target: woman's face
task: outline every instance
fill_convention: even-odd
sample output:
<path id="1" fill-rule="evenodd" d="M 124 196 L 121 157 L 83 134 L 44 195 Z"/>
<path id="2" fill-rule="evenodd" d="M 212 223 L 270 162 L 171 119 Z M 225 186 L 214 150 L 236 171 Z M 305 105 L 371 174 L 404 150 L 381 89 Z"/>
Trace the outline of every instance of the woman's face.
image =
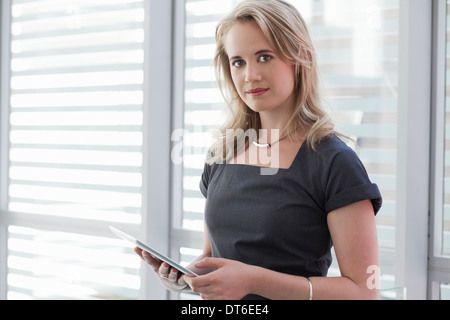
<path id="1" fill-rule="evenodd" d="M 293 92 L 295 84 L 294 67 L 279 58 L 259 27 L 256 23 L 235 23 L 229 31 L 227 35 L 225 46 L 230 62 L 231 74 L 235 87 L 241 98 L 253 111 L 257 112 L 274 111 L 274 110 L 287 112 L 291 106 L 293 101 Z"/>

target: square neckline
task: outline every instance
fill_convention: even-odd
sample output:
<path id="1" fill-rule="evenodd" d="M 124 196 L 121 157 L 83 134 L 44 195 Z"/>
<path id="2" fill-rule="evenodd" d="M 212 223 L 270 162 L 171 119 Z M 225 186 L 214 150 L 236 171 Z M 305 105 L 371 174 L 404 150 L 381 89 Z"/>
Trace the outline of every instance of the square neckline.
<path id="1" fill-rule="evenodd" d="M 270 170 L 270 169 L 274 170 L 283 171 L 288 171 L 292 169 L 294 165 L 295 164 L 302 153 L 302 149 L 307 145 L 307 141 L 305 139 L 301 145 L 297 153 L 289 167 L 290 168 L 282 168 L 268 167 L 255 165 L 245 164 L 234 164 L 225 162 L 222 165 L 230 167 L 231 166 L 243 167 L 247 167 L 259 169 L 266 169 Z"/>

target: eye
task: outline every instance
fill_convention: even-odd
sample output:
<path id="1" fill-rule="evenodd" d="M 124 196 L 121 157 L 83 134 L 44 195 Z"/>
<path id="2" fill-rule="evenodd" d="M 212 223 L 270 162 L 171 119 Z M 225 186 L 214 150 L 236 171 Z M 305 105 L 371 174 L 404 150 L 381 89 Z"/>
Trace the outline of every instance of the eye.
<path id="1" fill-rule="evenodd" d="M 244 66 L 245 64 L 246 63 L 242 60 L 236 60 L 232 62 L 232 65 L 237 68 L 240 68 Z"/>
<path id="2" fill-rule="evenodd" d="M 263 55 L 259 57 L 259 62 L 264 63 L 266 63 L 270 61 L 271 59 L 272 61 L 272 57 L 269 55 Z"/>

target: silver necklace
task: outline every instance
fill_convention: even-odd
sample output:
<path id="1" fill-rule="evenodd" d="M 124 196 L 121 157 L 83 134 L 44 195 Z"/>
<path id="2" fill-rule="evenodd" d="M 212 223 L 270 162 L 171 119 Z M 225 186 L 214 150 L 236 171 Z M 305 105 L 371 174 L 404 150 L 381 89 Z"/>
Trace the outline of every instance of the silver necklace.
<path id="1" fill-rule="evenodd" d="M 270 149 L 271 147 L 277 143 L 278 143 L 287 137 L 288 136 L 285 136 L 283 137 L 277 141 L 271 144 L 270 143 L 262 144 L 258 143 L 256 140 L 252 143 L 258 148 Z"/>
<path id="2" fill-rule="evenodd" d="M 261 144 L 256 141 L 253 141 L 253 143 L 256 147 L 261 148 L 267 148 L 265 149 L 271 148 L 272 145 L 267 143 L 268 144 Z"/>

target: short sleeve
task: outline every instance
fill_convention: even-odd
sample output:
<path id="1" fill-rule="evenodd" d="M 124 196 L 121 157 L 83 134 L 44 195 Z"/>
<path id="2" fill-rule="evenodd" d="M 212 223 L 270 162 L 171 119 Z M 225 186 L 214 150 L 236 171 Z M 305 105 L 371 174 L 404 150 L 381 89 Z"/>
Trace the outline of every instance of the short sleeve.
<path id="1" fill-rule="evenodd" d="M 328 170 L 323 171 L 327 173 L 325 177 L 322 177 L 325 191 L 325 210 L 327 214 L 335 210 L 360 201 L 367 200 L 371 200 L 376 215 L 379 211 L 382 204 L 382 197 L 377 185 L 371 182 L 365 169 L 362 163 L 354 151 L 349 148 L 338 153 L 334 156 L 329 166 Z"/>
<path id="2" fill-rule="evenodd" d="M 204 171 L 201 177 L 200 181 L 200 185 L 199 185 L 201 193 L 202 193 L 205 198 L 207 198 L 207 193 L 210 177 L 211 170 L 211 166 L 205 163 Z"/>

